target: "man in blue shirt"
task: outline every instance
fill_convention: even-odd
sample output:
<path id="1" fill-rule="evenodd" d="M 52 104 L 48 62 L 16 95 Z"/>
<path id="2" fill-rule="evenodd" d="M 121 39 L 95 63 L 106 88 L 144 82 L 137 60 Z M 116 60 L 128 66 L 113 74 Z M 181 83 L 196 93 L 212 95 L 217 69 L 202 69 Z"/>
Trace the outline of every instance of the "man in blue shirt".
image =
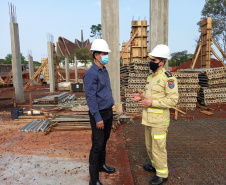
<path id="1" fill-rule="evenodd" d="M 89 109 L 89 114 L 92 131 L 92 147 L 90 151 L 89 162 L 90 181 L 89 184 L 92 185 L 103 185 L 99 180 L 99 170 L 107 173 L 114 173 L 116 168 L 109 167 L 105 164 L 106 150 L 106 143 L 110 136 L 113 118 L 113 114 L 112 107 L 114 104 L 110 82 L 109 74 L 104 65 L 108 63 L 108 53 L 111 52 L 106 41 L 102 39 L 97 39 L 92 43 L 91 50 L 93 53 L 94 63 L 92 67 L 86 72 L 83 78 L 84 85 L 86 98 Z"/>

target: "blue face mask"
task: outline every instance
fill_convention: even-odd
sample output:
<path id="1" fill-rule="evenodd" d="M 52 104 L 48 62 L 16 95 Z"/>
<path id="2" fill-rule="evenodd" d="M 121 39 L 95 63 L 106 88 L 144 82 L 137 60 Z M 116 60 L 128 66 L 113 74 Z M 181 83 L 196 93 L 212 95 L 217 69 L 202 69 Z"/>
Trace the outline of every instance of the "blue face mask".
<path id="1" fill-rule="evenodd" d="M 102 63 L 104 65 L 108 63 L 109 59 L 109 56 L 107 55 L 101 56 L 102 58 L 103 59 L 99 62 Z"/>

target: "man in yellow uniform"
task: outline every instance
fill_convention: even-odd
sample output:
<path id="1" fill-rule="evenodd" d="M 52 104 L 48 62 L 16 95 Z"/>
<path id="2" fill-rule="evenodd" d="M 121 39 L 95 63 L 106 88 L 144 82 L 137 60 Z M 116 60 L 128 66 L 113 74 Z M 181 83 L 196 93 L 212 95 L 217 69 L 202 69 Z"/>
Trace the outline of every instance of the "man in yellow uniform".
<path id="1" fill-rule="evenodd" d="M 143 108 L 142 120 L 142 124 L 145 125 L 145 141 L 148 155 L 152 164 L 146 164 L 143 166 L 146 171 L 152 171 L 156 172 L 156 176 L 153 177 L 150 182 L 153 185 L 158 185 L 168 180 L 167 152 L 166 149 L 166 139 L 169 125 L 170 121 L 170 114 L 169 109 L 177 104 L 178 100 L 178 88 L 177 79 L 172 76 L 170 72 L 165 70 L 164 66 L 167 60 L 170 56 L 170 51 L 168 46 L 164 45 L 157 45 L 152 51 L 149 55 L 150 59 L 150 69 L 152 70 L 152 74 L 148 76 L 147 81 L 146 90 L 144 94 L 140 93 L 131 95 L 133 101 L 139 101 L 138 105 Z"/>

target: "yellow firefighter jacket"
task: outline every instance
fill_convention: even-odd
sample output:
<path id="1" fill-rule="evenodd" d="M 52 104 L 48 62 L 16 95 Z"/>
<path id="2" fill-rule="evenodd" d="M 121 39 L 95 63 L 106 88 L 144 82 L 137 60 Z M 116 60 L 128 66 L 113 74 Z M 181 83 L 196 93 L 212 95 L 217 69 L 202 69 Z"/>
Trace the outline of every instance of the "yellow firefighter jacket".
<path id="1" fill-rule="evenodd" d="M 170 74 L 170 72 L 166 72 L 166 71 L 163 67 L 162 69 L 152 74 L 147 77 L 146 92 L 145 90 L 144 96 L 148 97 L 153 100 L 152 101 L 152 106 L 147 108 L 143 108 L 142 123 L 144 125 L 154 127 L 168 127 L 170 119 L 170 117 L 169 108 L 170 108 L 176 105 L 178 101 L 178 86 L 177 79 Z"/>

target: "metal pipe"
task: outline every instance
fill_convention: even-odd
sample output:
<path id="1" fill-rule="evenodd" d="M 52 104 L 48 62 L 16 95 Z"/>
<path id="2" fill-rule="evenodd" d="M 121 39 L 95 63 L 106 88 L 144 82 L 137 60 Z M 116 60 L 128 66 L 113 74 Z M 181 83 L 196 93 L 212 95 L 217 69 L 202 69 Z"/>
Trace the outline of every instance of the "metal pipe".
<path id="1" fill-rule="evenodd" d="M 20 129 L 19 132 L 24 132 L 25 129 L 29 126 L 33 124 L 34 121 L 35 123 L 35 120 L 34 120 L 30 122 Z"/>

